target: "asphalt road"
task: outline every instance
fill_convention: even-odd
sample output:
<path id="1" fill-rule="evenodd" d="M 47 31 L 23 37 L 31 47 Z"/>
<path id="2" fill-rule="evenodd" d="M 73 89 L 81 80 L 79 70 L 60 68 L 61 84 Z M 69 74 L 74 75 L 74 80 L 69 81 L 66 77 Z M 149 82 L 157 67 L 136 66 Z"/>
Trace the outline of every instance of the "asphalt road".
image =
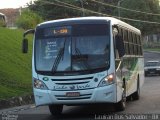
<path id="1" fill-rule="evenodd" d="M 150 76 L 145 78 L 145 82 L 142 88 L 141 89 L 141 95 L 140 100 L 136 101 L 128 101 L 127 104 L 125 111 L 121 112 L 116 112 L 112 106 L 112 105 L 105 104 L 101 105 L 79 106 L 64 106 L 63 113 L 63 115 L 57 118 L 58 117 L 51 116 L 47 106 L 37 107 L 33 106 L 35 105 L 30 105 L 13 108 L 2 110 L 0 110 L 0 114 L 3 114 L 3 119 L 8 116 L 11 117 L 16 118 L 19 120 L 56 120 L 56 119 L 60 120 L 67 119 L 75 120 L 89 119 L 87 120 L 94 119 L 109 119 L 108 117 L 115 119 L 123 119 L 124 117 L 120 115 L 129 114 L 129 115 L 136 114 L 142 115 L 147 114 L 153 114 L 150 119 L 160 119 L 160 115 L 158 116 L 155 114 L 160 114 L 160 76 Z M 160 60 L 160 53 L 144 52 L 145 61 L 150 60 Z M 124 118 L 130 119 L 130 117 L 124 116 L 126 117 Z M 146 117 L 144 116 L 140 116 L 140 117 L 144 118 Z M 115 117 L 117 118 L 113 118 L 113 116 Z"/>

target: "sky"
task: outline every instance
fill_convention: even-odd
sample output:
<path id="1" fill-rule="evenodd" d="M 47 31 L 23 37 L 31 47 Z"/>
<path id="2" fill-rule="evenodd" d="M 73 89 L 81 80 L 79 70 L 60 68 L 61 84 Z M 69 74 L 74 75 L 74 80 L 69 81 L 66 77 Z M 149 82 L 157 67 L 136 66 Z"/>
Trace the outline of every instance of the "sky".
<path id="1" fill-rule="evenodd" d="M 26 4 L 27 3 L 31 1 L 35 1 L 33 0 L 0 0 L 1 1 L 0 4 L 0 9 L 7 8 L 18 8 L 22 6 L 23 8 Z"/>
<path id="2" fill-rule="evenodd" d="M 0 4 L 0 9 L 7 8 L 18 8 L 22 6 L 23 8 L 26 4 L 27 3 L 31 1 L 35 1 L 33 0 L 0 0 L 1 1 Z M 160 1 L 160 0 L 159 0 L 159 1 Z"/>

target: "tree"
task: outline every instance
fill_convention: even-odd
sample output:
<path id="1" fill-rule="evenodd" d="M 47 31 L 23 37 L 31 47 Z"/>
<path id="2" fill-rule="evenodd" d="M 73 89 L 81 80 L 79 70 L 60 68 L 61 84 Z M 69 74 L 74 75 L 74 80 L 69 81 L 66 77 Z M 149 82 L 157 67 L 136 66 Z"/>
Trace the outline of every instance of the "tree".
<path id="1" fill-rule="evenodd" d="M 63 18 L 73 17 L 77 17 L 82 16 L 82 11 L 81 11 L 70 9 L 74 7 L 73 6 L 70 8 L 65 8 L 63 3 L 56 2 L 58 1 L 56 0 L 38 0 L 33 3 L 35 4 L 30 4 L 28 5 L 29 9 L 35 12 L 39 15 L 45 20 L 51 20 Z M 92 0 L 58 0 L 61 2 L 69 3 L 69 4 L 77 6 L 80 8 L 82 7 L 82 1 L 83 1 L 83 7 L 86 9 L 105 14 L 116 16 L 118 17 L 118 8 L 106 5 L 91 1 Z M 160 11 L 159 0 L 123 0 L 121 3 L 121 7 L 122 7 L 139 11 L 151 13 L 160 14 Z M 148 21 L 159 22 L 160 16 L 150 15 L 145 14 L 138 12 L 133 12 L 121 9 L 120 8 L 121 16 L 122 17 L 140 20 L 144 21 Z M 142 34 L 148 34 L 160 32 L 160 25 L 156 24 L 152 24 L 135 21 L 131 21 L 122 19 L 122 21 L 124 21 L 136 27 L 142 31 Z M 119 0 L 95 0 L 104 3 L 106 3 L 117 6 Z M 102 16 L 98 14 L 85 11 L 85 16 Z M 63 6 L 58 6 L 54 4 L 59 4 Z M 49 2 L 50 3 L 45 3 L 45 2 Z"/>
<path id="2" fill-rule="evenodd" d="M 160 10 L 159 1 L 157 0 L 123 0 L 125 1 L 121 2 L 121 7 L 126 7 L 124 8 L 132 9 L 138 11 L 146 12 L 149 13 L 160 14 Z M 138 12 L 132 12 L 120 9 L 122 10 L 120 10 L 121 12 L 121 17 L 129 18 L 134 19 L 145 21 L 159 22 L 160 18 L 160 16 L 146 14 Z M 160 25 L 156 24 L 154 24 L 139 22 L 134 21 L 122 20 L 138 28 L 142 31 L 142 34 L 150 34 L 160 32 Z"/>
<path id="3" fill-rule="evenodd" d="M 0 27 L 6 27 L 6 25 L 4 21 L 2 20 L 0 20 Z"/>
<path id="4" fill-rule="evenodd" d="M 81 16 L 81 12 L 71 9 L 63 7 L 59 7 L 59 6 L 52 4 L 53 3 L 60 4 L 58 3 L 53 0 L 38 0 L 33 3 L 35 4 L 28 4 L 29 9 L 35 12 L 39 15 L 42 16 L 43 19 L 46 20 L 51 20 L 63 18 L 73 17 L 74 15 L 74 17 Z M 62 0 L 60 1 L 75 5 L 76 4 L 80 4 L 75 0 Z M 49 3 L 44 3 L 47 2 Z"/>
<path id="5" fill-rule="evenodd" d="M 57 2 L 55 1 L 57 0 L 38 0 L 33 3 L 35 4 L 28 4 L 29 9 L 35 12 L 41 16 L 46 20 L 51 20 L 63 18 L 74 17 L 79 17 L 83 15 L 82 13 L 83 11 L 81 8 L 81 10 L 71 9 L 74 7 L 68 8 L 64 7 L 64 4 Z M 109 10 L 110 7 L 104 7 L 103 5 L 99 4 L 95 3 L 97 2 L 93 2 L 90 0 L 60 0 L 58 1 L 63 2 L 82 8 L 82 3 L 85 9 L 88 9 L 97 12 L 104 12 L 109 11 L 111 13 L 112 10 Z M 85 12 L 85 16 L 100 16 L 99 14 L 93 13 L 86 11 Z M 58 4 L 62 5 L 61 7 L 53 4 Z M 105 0 L 101 0 L 98 1 L 105 2 L 107 1 Z M 50 3 L 45 3 L 45 2 L 49 2 Z M 110 0 L 107 0 L 108 1 L 110 2 Z M 112 0 L 114 1 L 116 0 Z"/>
<path id="6" fill-rule="evenodd" d="M 16 23 L 19 28 L 28 29 L 35 28 L 37 25 L 38 24 L 42 22 L 43 21 L 41 17 L 32 11 L 28 10 L 30 9 L 26 9 L 22 11 L 21 16 L 19 16 L 16 22 Z"/>

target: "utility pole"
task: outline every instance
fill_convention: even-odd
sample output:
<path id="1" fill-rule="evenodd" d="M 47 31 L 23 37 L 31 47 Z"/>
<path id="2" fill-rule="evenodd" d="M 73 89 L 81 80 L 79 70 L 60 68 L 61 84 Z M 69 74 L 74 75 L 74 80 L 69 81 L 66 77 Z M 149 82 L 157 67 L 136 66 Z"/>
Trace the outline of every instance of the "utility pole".
<path id="1" fill-rule="evenodd" d="M 82 0 L 77 0 L 75 1 L 79 1 L 81 5 L 82 11 L 82 16 L 85 16 L 84 5 L 84 1 Z"/>
<path id="2" fill-rule="evenodd" d="M 119 20 L 121 18 L 120 15 L 121 17 L 120 12 L 120 7 L 119 9 L 121 2 L 125 1 L 123 0 L 119 0 L 118 3 L 118 14 Z"/>

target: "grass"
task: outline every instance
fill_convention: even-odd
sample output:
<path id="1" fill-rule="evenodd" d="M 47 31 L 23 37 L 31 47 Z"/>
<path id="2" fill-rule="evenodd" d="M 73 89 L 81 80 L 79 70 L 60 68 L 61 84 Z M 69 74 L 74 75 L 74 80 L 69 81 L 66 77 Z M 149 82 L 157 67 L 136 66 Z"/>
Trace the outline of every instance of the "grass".
<path id="1" fill-rule="evenodd" d="M 151 51 L 160 52 L 160 48 L 146 48 L 143 50 L 147 51 Z"/>
<path id="2" fill-rule="evenodd" d="M 19 96 L 24 95 L 31 94 L 32 90 L 31 81 L 31 45 L 31 39 L 29 45 L 29 50 L 30 48 L 29 54 L 24 55 L 21 51 L 21 46 L 22 40 L 23 30 L 18 30 L 20 29 L 13 30 L 5 28 L 0 28 L 0 99 L 5 99 L 10 98 L 14 96 Z"/>

